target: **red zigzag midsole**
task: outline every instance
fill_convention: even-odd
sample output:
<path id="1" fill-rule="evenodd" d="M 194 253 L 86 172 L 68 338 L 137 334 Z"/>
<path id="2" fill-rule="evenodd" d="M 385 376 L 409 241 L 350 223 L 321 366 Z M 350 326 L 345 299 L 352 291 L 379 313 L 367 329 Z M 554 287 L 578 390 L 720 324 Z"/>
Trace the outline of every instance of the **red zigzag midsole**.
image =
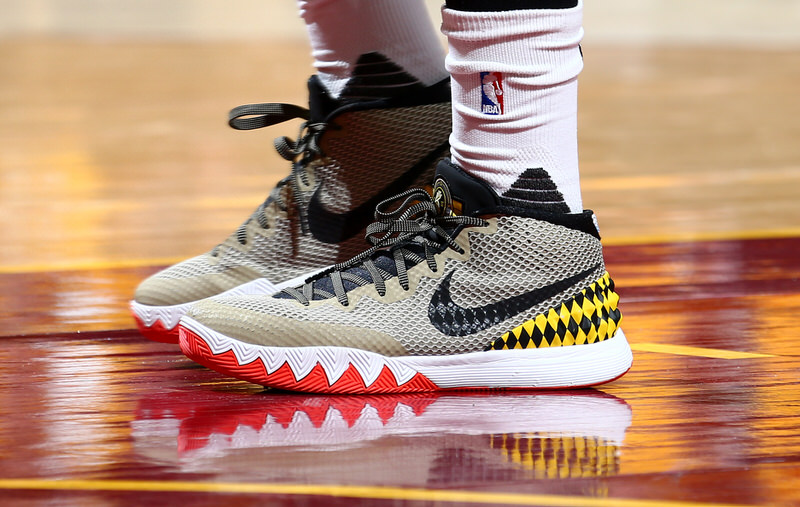
<path id="1" fill-rule="evenodd" d="M 298 383 L 319 365 L 326 375 L 329 385 L 333 386 L 352 366 L 368 388 L 380 376 L 384 368 L 388 369 L 401 387 L 420 373 L 441 389 L 456 388 L 558 388 L 594 385 L 613 380 L 626 372 L 632 364 L 632 353 L 622 330 L 618 329 L 613 337 L 601 342 L 589 344 L 531 349 L 495 350 L 443 356 L 412 356 L 390 357 L 367 351 L 343 347 L 266 347 L 242 342 L 216 332 L 185 316 L 180 324 L 204 341 L 213 355 L 220 355 L 231 352 L 242 367 L 260 359 L 269 375 L 288 365 Z"/>

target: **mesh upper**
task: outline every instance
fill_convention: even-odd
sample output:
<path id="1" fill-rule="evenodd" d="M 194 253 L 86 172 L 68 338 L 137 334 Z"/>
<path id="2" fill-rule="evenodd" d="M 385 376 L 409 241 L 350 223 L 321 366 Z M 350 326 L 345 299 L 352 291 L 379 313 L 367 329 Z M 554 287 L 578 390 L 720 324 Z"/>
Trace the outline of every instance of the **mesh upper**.
<path id="1" fill-rule="evenodd" d="M 363 229 L 355 235 L 337 243 L 320 242 L 311 234 L 302 232 L 297 200 L 304 208 L 316 191 L 327 212 L 341 213 L 354 208 L 371 198 L 390 182 L 396 180 L 427 156 L 435 155 L 406 187 L 428 185 L 432 179 L 437 161 L 449 155 L 446 146 L 450 131 L 450 102 L 415 106 L 344 111 L 328 120 L 333 125 L 323 133 L 320 142 L 325 158 L 305 170 L 310 173 L 313 186 L 301 189 L 299 196 L 292 196 L 291 184 L 282 188 L 282 199 L 288 206 L 284 211 L 275 200 L 264 209 L 270 226 L 265 230 L 253 219 L 247 226 L 247 245 L 241 245 L 234 234 L 214 250 L 172 266 L 146 279 L 137 289 L 134 299 L 144 305 L 173 305 L 194 301 L 215 295 L 257 278 L 264 277 L 276 284 L 348 259 L 367 247 Z M 374 210 L 370 207 L 363 212 L 371 217 Z"/>
<path id="2" fill-rule="evenodd" d="M 516 216 L 503 216 L 492 220 L 489 228 L 463 230 L 458 239 L 462 247 L 469 243 L 468 258 L 464 261 L 450 248 L 435 256 L 440 269 L 434 275 L 423 262 L 409 270 L 412 290 L 405 294 L 395 278 L 387 282 L 388 297 L 380 298 L 372 285 L 351 291 L 352 298 L 349 307 L 342 307 L 335 298 L 313 302 L 307 307 L 293 300 L 259 296 L 218 298 L 196 304 L 188 314 L 203 325 L 238 340 L 267 346 L 354 345 L 342 337 L 344 328 L 349 327 L 359 338 L 358 347 L 386 354 L 385 336 L 393 337 L 409 355 L 445 355 L 483 350 L 487 345 L 507 331 L 579 292 L 600 277 L 605 272 L 600 241 L 589 234 L 541 220 Z M 463 336 L 447 336 L 436 328 L 429 317 L 429 306 L 442 277 L 452 273 L 450 288 L 453 302 L 464 307 L 477 307 L 497 302 L 556 282 L 590 269 L 594 269 L 585 279 L 515 316 L 483 330 Z M 371 347 L 363 337 L 373 331 L 377 347 Z"/>

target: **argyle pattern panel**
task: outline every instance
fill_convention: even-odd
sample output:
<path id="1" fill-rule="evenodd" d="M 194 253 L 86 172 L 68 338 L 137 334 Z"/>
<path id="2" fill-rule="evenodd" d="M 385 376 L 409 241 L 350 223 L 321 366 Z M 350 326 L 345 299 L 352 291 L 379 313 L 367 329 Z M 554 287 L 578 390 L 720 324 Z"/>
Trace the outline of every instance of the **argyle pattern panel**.
<path id="1" fill-rule="evenodd" d="M 622 318 L 621 313 L 618 308 L 619 296 L 614 290 L 614 282 L 606 271 L 602 277 L 573 297 L 555 308 L 551 308 L 545 313 L 540 314 L 508 332 L 488 346 L 485 350 L 503 350 L 567 346 L 596 343 L 612 337 L 618 328 Z"/>

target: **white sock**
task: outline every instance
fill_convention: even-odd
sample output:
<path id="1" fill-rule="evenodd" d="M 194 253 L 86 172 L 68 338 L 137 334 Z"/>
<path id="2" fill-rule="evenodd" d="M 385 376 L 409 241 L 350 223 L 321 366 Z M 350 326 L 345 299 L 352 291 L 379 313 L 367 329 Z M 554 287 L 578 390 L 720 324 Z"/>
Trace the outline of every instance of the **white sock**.
<path id="1" fill-rule="evenodd" d="M 579 45 L 583 35 L 581 1 L 577 7 L 568 9 L 518 10 L 498 12 L 466 12 L 444 8 L 442 30 L 448 38 L 449 48 L 445 66 L 451 75 L 453 106 L 452 158 L 457 165 L 487 182 L 499 193 L 511 198 L 513 203 L 560 211 L 582 212 L 577 149 L 577 77 L 583 66 Z M 559 191 L 566 206 L 560 200 Z"/>
<path id="2" fill-rule="evenodd" d="M 415 81 L 417 87 L 432 85 L 448 76 L 444 66 L 444 51 L 422 0 L 298 0 L 301 17 L 306 21 L 318 76 L 329 93 L 335 97 L 344 94 L 356 99 L 361 92 L 367 94 L 366 98 L 396 95 Z M 347 88 L 353 74 L 367 75 L 358 85 Z M 398 76 L 397 65 L 407 74 Z"/>

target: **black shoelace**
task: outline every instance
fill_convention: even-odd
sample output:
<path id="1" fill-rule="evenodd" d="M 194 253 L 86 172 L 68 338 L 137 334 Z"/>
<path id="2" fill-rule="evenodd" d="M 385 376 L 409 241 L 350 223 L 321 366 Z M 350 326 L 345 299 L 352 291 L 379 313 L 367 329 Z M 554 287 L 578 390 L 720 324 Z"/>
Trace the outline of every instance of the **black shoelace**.
<path id="1" fill-rule="evenodd" d="M 378 204 L 375 213 L 375 221 L 367 229 L 366 239 L 374 246 L 347 261 L 334 266 L 328 271 L 310 280 L 301 287 L 284 289 L 278 297 L 290 297 L 307 306 L 311 300 L 336 297 L 342 305 L 349 306 L 348 289 L 373 284 L 381 298 L 386 292 L 385 282 L 396 275 L 403 290 L 409 291 L 408 268 L 426 261 L 431 271 L 436 272 L 437 267 L 434 255 L 449 247 L 460 253 L 465 252 L 454 240 L 456 232 L 465 226 L 484 226 L 488 223 L 481 218 L 466 216 L 438 216 L 434 202 L 427 192 L 421 189 L 411 189 Z M 391 212 L 392 204 L 401 203 Z"/>
<path id="2" fill-rule="evenodd" d="M 236 130 L 250 130 L 262 128 L 299 118 L 307 121 L 302 124 L 296 141 L 286 136 L 277 137 L 274 141 L 274 146 L 281 157 L 292 162 L 291 174 L 279 181 L 268 197 L 236 231 L 236 236 L 239 243 L 243 245 L 247 243 L 247 225 L 255 220 L 264 230 L 270 226 L 265 212 L 267 207 L 274 201 L 282 211 L 289 207 L 284 197 L 284 188 L 289 184 L 301 221 L 301 228 L 304 233 L 308 232 L 308 226 L 306 212 L 307 203 L 303 202 L 299 182 L 309 185 L 306 169 L 310 162 L 323 156 L 319 143 L 319 136 L 325 130 L 337 126 L 323 122 L 309 122 L 310 110 L 299 106 L 280 103 L 265 103 L 238 106 L 229 112 L 229 125 Z M 215 248 L 211 255 L 217 255 L 217 249 Z"/>

